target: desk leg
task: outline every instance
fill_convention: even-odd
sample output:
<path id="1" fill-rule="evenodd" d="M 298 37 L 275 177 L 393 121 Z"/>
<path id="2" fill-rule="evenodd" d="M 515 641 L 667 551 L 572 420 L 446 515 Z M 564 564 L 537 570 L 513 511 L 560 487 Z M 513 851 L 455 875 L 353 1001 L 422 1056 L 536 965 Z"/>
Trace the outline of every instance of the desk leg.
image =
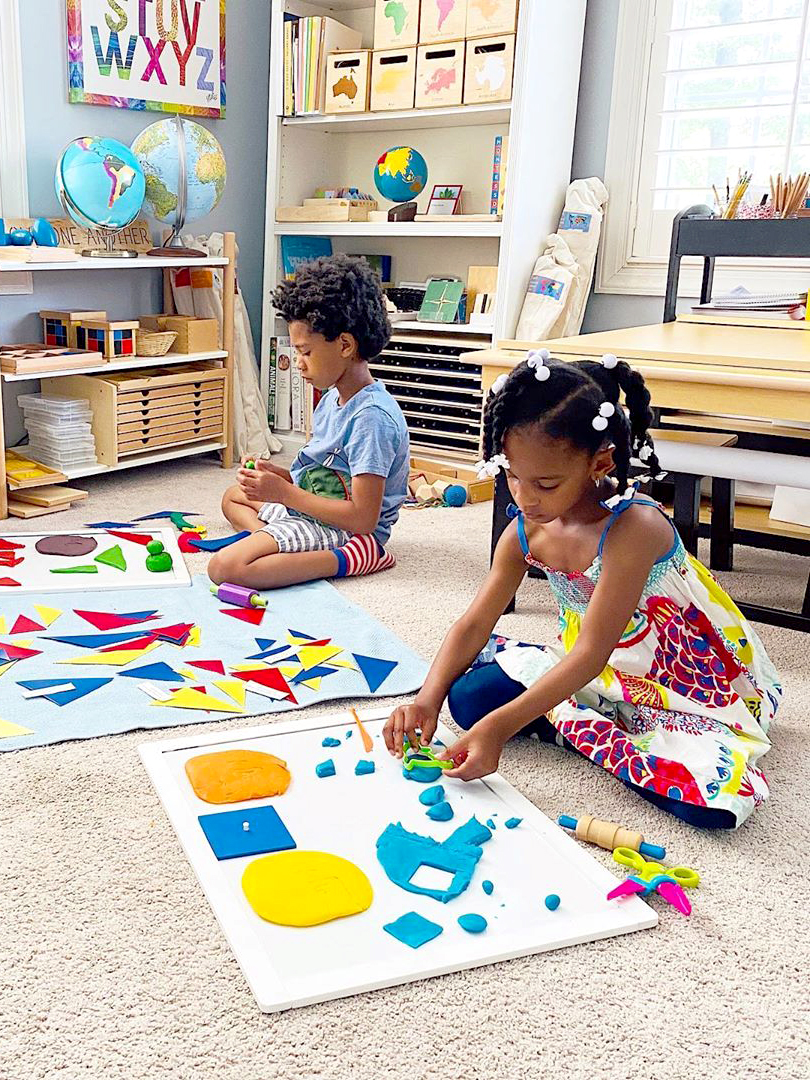
<path id="1" fill-rule="evenodd" d="M 694 555 L 697 555 L 698 528 L 700 503 L 700 486 L 702 478 L 691 474 L 677 473 L 674 478 L 674 522 L 687 551 Z"/>
<path id="2" fill-rule="evenodd" d="M 729 571 L 733 570 L 734 532 L 735 484 L 733 480 L 715 477 L 712 481 L 712 503 L 710 541 L 710 569 L 720 571 Z"/>
<path id="3" fill-rule="evenodd" d="M 810 575 L 809 575 L 802 607 L 802 615 L 810 619 Z"/>

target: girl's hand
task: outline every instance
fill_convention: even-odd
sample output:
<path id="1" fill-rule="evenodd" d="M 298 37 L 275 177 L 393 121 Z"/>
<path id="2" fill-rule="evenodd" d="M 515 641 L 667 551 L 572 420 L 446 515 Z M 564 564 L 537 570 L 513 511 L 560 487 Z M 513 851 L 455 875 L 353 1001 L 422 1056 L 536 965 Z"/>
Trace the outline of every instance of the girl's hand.
<path id="1" fill-rule="evenodd" d="M 289 495 L 290 482 L 278 474 L 274 466 L 263 460 L 258 460 L 256 464 L 256 468 L 252 470 L 241 468 L 238 473 L 238 481 L 247 498 L 255 502 L 266 503 L 280 503 L 286 506 Z"/>
<path id="2" fill-rule="evenodd" d="M 384 740 L 389 751 L 393 756 L 402 758 L 404 745 L 408 740 L 414 745 L 429 745 L 436 731 L 439 710 L 415 703 L 397 707 L 390 716 L 383 729 Z"/>
<path id="3" fill-rule="evenodd" d="M 436 757 L 445 760 L 451 760 L 456 764 L 453 769 L 445 771 L 444 776 L 469 781 L 489 775 L 497 771 L 500 757 L 504 743 L 503 737 L 483 717 L 471 731 L 451 746 L 443 749 Z"/>

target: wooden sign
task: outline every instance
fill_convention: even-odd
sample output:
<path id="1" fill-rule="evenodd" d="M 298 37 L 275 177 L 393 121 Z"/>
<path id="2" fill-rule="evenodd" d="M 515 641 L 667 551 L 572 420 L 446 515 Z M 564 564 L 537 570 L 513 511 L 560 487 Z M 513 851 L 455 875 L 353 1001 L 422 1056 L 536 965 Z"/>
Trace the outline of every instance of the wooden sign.
<path id="1" fill-rule="evenodd" d="M 138 218 L 130 226 L 110 235 L 98 229 L 85 229 L 69 219 L 47 219 L 55 229 L 59 238 L 59 246 L 80 251 L 86 249 L 105 249 L 108 242 L 108 236 L 112 235 L 112 250 L 135 250 L 142 254 L 154 247 L 148 222 L 145 218 Z M 29 228 L 34 220 L 30 219 L 6 219 L 6 229 L 19 228 Z M 26 248 L 16 248 L 17 252 L 24 252 Z"/>

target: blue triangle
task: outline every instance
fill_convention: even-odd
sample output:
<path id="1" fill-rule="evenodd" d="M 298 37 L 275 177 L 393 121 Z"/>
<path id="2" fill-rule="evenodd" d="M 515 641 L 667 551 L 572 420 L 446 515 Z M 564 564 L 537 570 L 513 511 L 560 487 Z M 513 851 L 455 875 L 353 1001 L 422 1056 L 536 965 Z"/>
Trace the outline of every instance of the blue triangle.
<path id="1" fill-rule="evenodd" d="M 352 653 L 367 683 L 372 694 L 376 692 L 396 666 L 398 662 L 369 657 Z"/>
<path id="2" fill-rule="evenodd" d="M 295 649 L 298 647 L 287 645 L 274 648 L 275 649 L 264 650 L 259 653 L 248 656 L 247 659 L 263 660 L 269 657 L 279 657 L 279 659 L 292 659 L 296 656 Z M 283 657 L 280 655 L 285 653 L 289 655 Z"/>
<path id="3" fill-rule="evenodd" d="M 302 671 L 292 679 L 292 683 L 297 684 L 316 677 L 321 677 L 337 673 L 338 669 L 332 667 L 322 666 L 318 666 L 307 670 Z"/>
<path id="4" fill-rule="evenodd" d="M 185 678 L 173 669 L 166 662 L 157 662 L 151 664 L 128 670 L 118 672 L 119 676 L 170 682 L 185 682 Z"/>
<path id="5" fill-rule="evenodd" d="M 103 521 L 105 522 L 86 523 L 85 528 L 100 528 L 104 529 L 119 528 L 126 528 L 130 529 L 136 526 L 131 522 L 125 522 Z"/>
<path id="6" fill-rule="evenodd" d="M 106 634 L 101 634 L 66 636 L 46 636 L 45 640 L 51 640 L 79 647 L 98 650 L 110 645 L 114 645 L 146 636 L 150 631 L 142 626 L 140 628 L 128 631 L 122 631 Z"/>
<path id="7" fill-rule="evenodd" d="M 267 639 L 255 637 L 255 639 L 259 647 L 262 651 L 271 649 L 273 645 L 275 645 L 277 639 Z"/>
<path id="8" fill-rule="evenodd" d="M 111 682 L 112 678 L 69 678 L 53 680 L 32 680 L 17 683 L 22 687 L 30 690 L 73 683 L 73 689 L 59 692 L 46 696 L 48 700 L 60 706 L 68 704 L 91 693 L 102 686 Z"/>
<path id="9" fill-rule="evenodd" d="M 320 639 L 296 630 L 288 628 L 288 633 L 293 636 L 311 641 L 321 640 Z"/>

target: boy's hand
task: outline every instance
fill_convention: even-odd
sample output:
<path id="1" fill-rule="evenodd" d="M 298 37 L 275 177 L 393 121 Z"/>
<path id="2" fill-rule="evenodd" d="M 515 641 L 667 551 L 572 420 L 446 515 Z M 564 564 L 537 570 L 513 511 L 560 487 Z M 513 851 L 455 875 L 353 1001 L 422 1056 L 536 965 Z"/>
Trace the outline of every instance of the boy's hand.
<path id="1" fill-rule="evenodd" d="M 263 460 L 258 460 L 254 471 L 242 467 L 238 473 L 238 482 L 247 497 L 253 501 L 264 503 L 280 503 L 286 506 L 289 495 L 289 490 L 293 485 L 277 473 L 275 467 Z"/>
<path id="2" fill-rule="evenodd" d="M 397 757 L 403 757 L 403 748 L 408 740 L 414 745 L 429 745 L 435 733 L 438 721 L 438 711 L 415 703 L 397 707 L 390 716 L 383 729 L 384 740 L 390 753 Z"/>
<path id="3" fill-rule="evenodd" d="M 443 776 L 468 781 L 496 773 L 504 743 L 502 736 L 487 723 L 487 718 L 482 718 L 471 731 L 449 747 L 443 748 L 437 757 L 444 760 L 452 760 L 455 764 L 454 768 L 445 772 Z"/>

